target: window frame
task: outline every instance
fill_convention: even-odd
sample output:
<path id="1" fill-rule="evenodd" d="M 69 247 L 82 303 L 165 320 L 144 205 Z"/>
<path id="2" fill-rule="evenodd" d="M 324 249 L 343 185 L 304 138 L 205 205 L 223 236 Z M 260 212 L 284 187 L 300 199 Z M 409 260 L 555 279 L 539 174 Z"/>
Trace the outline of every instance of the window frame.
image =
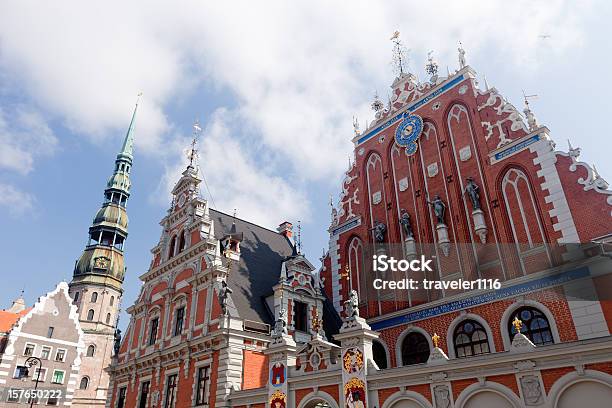
<path id="1" fill-rule="evenodd" d="M 516 316 L 523 324 L 521 331 L 529 340 L 537 346 L 542 346 L 555 344 L 555 340 L 551 323 L 546 314 L 541 310 L 536 307 L 528 305 L 524 305 L 517 308 L 510 314 L 507 323 L 507 329 L 511 344 L 516 334 L 516 329 L 514 328 L 513 321 Z M 533 322 L 536 318 L 544 320 L 547 325 L 545 329 L 540 328 L 536 329 L 532 329 L 528 323 Z M 533 334 L 540 334 L 544 332 L 548 332 L 550 341 L 546 342 L 538 342 L 534 341 Z M 520 316 L 525 310 L 532 314 L 532 318 L 524 320 L 522 316 Z"/>
<path id="2" fill-rule="evenodd" d="M 51 346 L 46 345 L 42 345 L 39 357 L 42 359 L 40 360 L 46 360 L 44 361 L 50 360 L 52 355 L 53 355 L 53 347 Z M 43 353 L 45 349 L 47 349 L 49 350 L 48 354 L 46 358 L 43 357 Z"/>
<path id="3" fill-rule="evenodd" d="M 67 349 L 59 348 L 57 348 L 56 351 L 53 362 L 65 362 L 66 360 L 67 353 Z M 60 352 L 63 352 L 63 358 L 60 360 L 57 359 Z"/>
<path id="4" fill-rule="evenodd" d="M 195 406 L 204 406 L 208 405 L 208 396 L 210 384 L 210 365 L 205 365 L 203 366 L 197 367 L 197 373 L 195 385 Z M 201 376 L 201 371 L 204 370 L 204 377 Z M 201 387 L 203 387 L 202 393 L 201 391 Z"/>
<path id="5" fill-rule="evenodd" d="M 178 373 L 173 373 L 166 376 L 166 381 L 164 393 L 165 394 L 164 399 L 164 408 L 174 408 L 176 403 L 177 392 L 178 384 Z M 172 401 L 168 398 L 170 394 L 170 390 L 172 390 Z M 172 378 L 172 382 L 170 381 Z"/>
<path id="6" fill-rule="evenodd" d="M 183 305 L 176 309 L 175 314 L 174 324 L 173 331 L 173 337 L 179 336 L 183 333 L 186 314 L 186 307 L 187 306 Z M 180 326 L 179 327 L 179 323 L 180 321 Z M 180 316 L 179 315 L 180 312 Z"/>
<path id="7" fill-rule="evenodd" d="M 124 387 L 119 387 L 117 393 L 117 403 L 116 408 L 125 408 L 125 404 L 127 397 L 127 386 L 122 386 Z"/>
<path id="8" fill-rule="evenodd" d="M 300 332 L 307 333 L 308 331 L 308 303 L 300 301 L 294 300 L 293 303 L 294 303 L 293 308 L 294 312 L 293 321 L 293 325 L 295 330 Z M 300 309 L 298 312 L 298 304 Z"/>
<path id="9" fill-rule="evenodd" d="M 27 342 L 26 342 L 24 346 L 23 352 L 22 355 L 25 356 L 30 357 L 35 355 L 37 346 L 35 343 Z M 28 349 L 28 346 L 33 346 L 32 351 L 30 354 L 26 354 L 26 350 Z"/>
<path id="10" fill-rule="evenodd" d="M 468 318 L 457 323 L 453 330 L 452 341 L 454 353 L 456 358 L 466 358 L 473 357 L 485 354 L 490 354 L 493 350 L 489 338 L 489 334 L 485 325 L 474 319 Z M 469 341 L 458 345 L 457 340 L 460 335 L 463 335 L 467 337 Z M 473 337 L 477 332 L 482 332 L 484 335 L 484 340 L 482 339 L 474 340 Z M 464 327 L 468 324 L 472 324 L 474 327 L 471 332 L 466 332 Z M 486 344 L 487 351 L 482 351 L 482 346 Z M 471 354 L 466 354 L 465 351 L 468 346 Z M 480 352 L 476 353 L 476 346 L 480 347 Z M 459 352 L 459 349 L 464 350 L 461 356 Z"/>
<path id="11" fill-rule="evenodd" d="M 159 320 L 160 320 L 159 316 L 155 316 L 150 319 L 149 330 L 149 334 L 147 342 L 147 346 L 152 346 L 156 344 L 158 339 L 159 331 Z"/>
<path id="12" fill-rule="evenodd" d="M 53 369 L 53 375 L 52 373 L 51 383 L 54 384 L 63 385 L 65 381 L 65 376 L 66 372 L 65 370 L 57 369 Z M 61 382 L 59 382 L 55 381 L 56 375 L 56 373 L 62 373 L 62 375 Z"/>

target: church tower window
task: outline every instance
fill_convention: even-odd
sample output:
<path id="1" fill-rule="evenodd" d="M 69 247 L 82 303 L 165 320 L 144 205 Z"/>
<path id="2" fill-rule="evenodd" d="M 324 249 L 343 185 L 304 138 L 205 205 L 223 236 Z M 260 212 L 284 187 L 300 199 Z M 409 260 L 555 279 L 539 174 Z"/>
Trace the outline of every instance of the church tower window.
<path id="1" fill-rule="evenodd" d="M 295 330 L 303 332 L 307 332 L 307 306 L 304 302 L 295 301 L 294 310 L 294 326 Z"/>

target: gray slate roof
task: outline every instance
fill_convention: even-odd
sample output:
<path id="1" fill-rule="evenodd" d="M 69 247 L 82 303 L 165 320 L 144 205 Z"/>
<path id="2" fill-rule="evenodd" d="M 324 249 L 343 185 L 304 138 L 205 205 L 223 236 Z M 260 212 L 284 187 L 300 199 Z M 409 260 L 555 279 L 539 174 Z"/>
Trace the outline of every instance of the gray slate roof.
<path id="1" fill-rule="evenodd" d="M 294 248 L 291 242 L 284 236 L 276 232 L 218 211 L 211 209 L 210 216 L 215 224 L 215 238 L 221 239 L 232 231 L 232 225 L 235 221 L 235 231 L 243 234 L 243 239 L 240 245 L 241 253 L 239 268 L 234 264 L 228 279 L 228 285 L 233 291 L 231 298 L 241 318 L 257 322 L 273 325 L 275 319 L 266 305 L 265 298 L 273 293 L 272 287 L 277 284 L 280 276 L 280 269 L 283 261 L 294 254 Z"/>

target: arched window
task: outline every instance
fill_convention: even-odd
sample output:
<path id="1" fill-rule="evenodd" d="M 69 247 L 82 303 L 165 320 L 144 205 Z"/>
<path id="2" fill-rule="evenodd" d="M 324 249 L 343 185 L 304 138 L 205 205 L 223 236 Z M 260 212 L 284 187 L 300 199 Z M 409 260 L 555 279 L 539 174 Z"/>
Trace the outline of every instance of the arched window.
<path id="1" fill-rule="evenodd" d="M 110 297 L 110 303 L 109 301 L 110 306 L 113 306 L 114 304 L 115 297 L 113 296 Z"/>
<path id="2" fill-rule="evenodd" d="M 74 298 L 73 300 L 75 303 L 78 302 L 79 298 L 80 292 L 75 292 L 74 294 Z"/>
<path id="3" fill-rule="evenodd" d="M 84 390 L 85 390 L 88 388 L 89 384 L 89 378 L 86 376 L 85 376 L 81 378 L 79 389 Z"/>
<path id="4" fill-rule="evenodd" d="M 92 303 L 96 303 L 98 298 L 98 294 L 97 292 L 93 292 L 91 296 L 91 301 Z"/>
<path id="5" fill-rule="evenodd" d="M 373 357 L 375 362 L 380 369 L 384 369 L 388 368 L 387 365 L 387 354 L 385 349 L 383 345 L 378 341 L 374 341 L 372 344 Z"/>
<path id="6" fill-rule="evenodd" d="M 409 365 L 426 363 L 430 354 L 430 347 L 426 337 L 421 333 L 414 331 L 412 331 L 404 337 L 401 347 L 402 365 Z"/>
<path id="7" fill-rule="evenodd" d="M 86 357 L 93 357 L 95 353 L 95 346 L 93 345 L 89 345 L 87 349 Z"/>
<path id="8" fill-rule="evenodd" d="M 185 232 L 183 231 L 180 235 L 178 252 L 180 253 L 181 252 L 185 249 L 185 242 L 186 244 L 185 236 Z"/>
<path id="9" fill-rule="evenodd" d="M 176 244 L 176 236 L 173 236 L 171 240 L 169 249 L 168 258 L 170 258 L 174 256 Z"/>
<path id="10" fill-rule="evenodd" d="M 93 321 L 94 317 L 94 310 L 92 309 L 90 309 L 87 314 L 87 320 L 89 321 Z"/>
<path id="11" fill-rule="evenodd" d="M 110 324 L 111 320 L 111 313 L 107 313 L 106 318 L 106 324 Z"/>
<path id="12" fill-rule="evenodd" d="M 536 345 L 540 345 L 553 344 L 554 342 L 549 322 L 545 315 L 537 309 L 532 307 L 521 307 L 512 314 L 508 322 L 508 330 L 511 342 L 517 332 L 512 322 L 516 317 L 523 322 L 521 332 L 526 336 Z"/>
<path id="13" fill-rule="evenodd" d="M 455 353 L 457 357 L 467 357 L 486 353 L 490 352 L 487 334 L 485 330 L 481 324 L 473 320 L 465 320 L 458 325 L 454 330 L 453 341 L 455 349 Z"/>

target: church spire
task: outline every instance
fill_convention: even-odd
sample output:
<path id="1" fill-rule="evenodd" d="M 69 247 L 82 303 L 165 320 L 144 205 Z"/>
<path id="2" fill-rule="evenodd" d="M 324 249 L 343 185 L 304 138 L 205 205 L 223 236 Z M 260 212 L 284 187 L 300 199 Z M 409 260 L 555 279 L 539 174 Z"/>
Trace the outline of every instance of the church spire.
<path id="1" fill-rule="evenodd" d="M 124 156 L 131 159 L 133 158 L 134 129 L 136 115 L 142 93 L 139 93 L 137 99 L 133 112 L 131 120 L 122 146 L 121 150 L 118 155 L 118 158 Z"/>
<path id="2" fill-rule="evenodd" d="M 89 230 L 89 239 L 86 247 L 75 266 L 74 275 L 72 284 L 99 282 L 102 276 L 107 284 L 121 290 L 125 272 L 123 251 L 128 232 L 127 202 L 129 198 L 131 183 L 130 178 L 133 156 L 134 130 L 136 114 L 141 94 L 140 93 L 122 146 L 116 157 L 114 171 L 108 181 L 104 194 L 104 201 L 94 218 Z"/>

